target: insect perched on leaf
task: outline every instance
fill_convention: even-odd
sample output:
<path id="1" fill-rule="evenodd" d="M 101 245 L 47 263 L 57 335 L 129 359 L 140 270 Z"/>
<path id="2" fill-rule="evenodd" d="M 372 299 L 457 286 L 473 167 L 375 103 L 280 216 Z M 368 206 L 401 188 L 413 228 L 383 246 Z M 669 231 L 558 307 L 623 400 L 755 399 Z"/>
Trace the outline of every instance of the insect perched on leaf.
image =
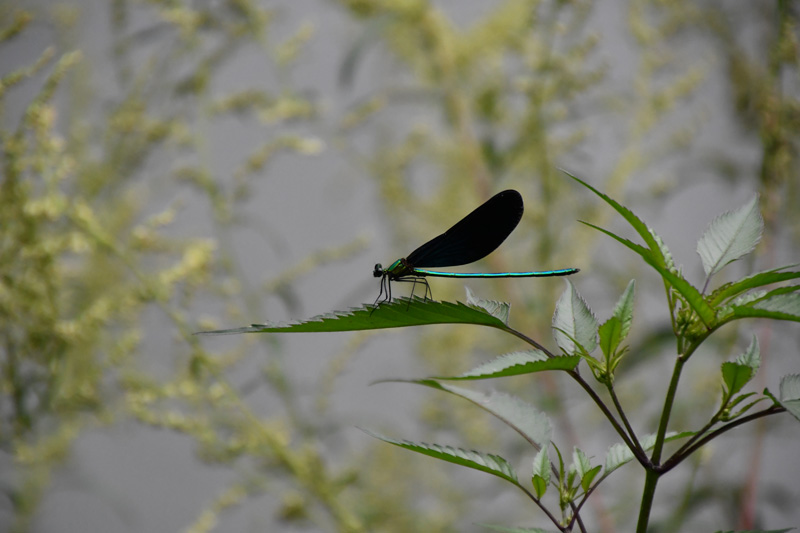
<path id="1" fill-rule="evenodd" d="M 485 273 L 465 273 L 428 270 L 428 268 L 450 267 L 468 264 L 484 258 L 498 247 L 518 225 L 524 210 L 523 201 L 520 193 L 514 190 L 506 190 L 497 194 L 478 207 L 445 232 L 422 245 L 405 257 L 397 260 L 385 269 L 379 263 L 374 266 L 373 276 L 381 279 L 380 291 L 376 304 L 384 297 L 384 301 L 391 300 L 391 282 L 409 282 L 425 284 L 425 298 L 431 292 L 426 277 L 473 278 L 549 277 L 570 275 L 578 272 L 577 267 L 543 271 Z"/>

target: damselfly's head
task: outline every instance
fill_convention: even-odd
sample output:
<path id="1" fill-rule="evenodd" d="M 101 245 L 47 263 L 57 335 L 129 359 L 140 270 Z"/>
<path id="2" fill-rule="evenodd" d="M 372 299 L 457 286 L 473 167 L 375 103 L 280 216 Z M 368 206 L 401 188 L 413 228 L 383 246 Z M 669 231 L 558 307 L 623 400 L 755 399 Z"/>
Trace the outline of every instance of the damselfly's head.
<path id="1" fill-rule="evenodd" d="M 375 265 L 373 273 L 373 276 L 377 278 L 381 277 L 384 275 L 384 271 L 382 265 L 379 263 Z"/>

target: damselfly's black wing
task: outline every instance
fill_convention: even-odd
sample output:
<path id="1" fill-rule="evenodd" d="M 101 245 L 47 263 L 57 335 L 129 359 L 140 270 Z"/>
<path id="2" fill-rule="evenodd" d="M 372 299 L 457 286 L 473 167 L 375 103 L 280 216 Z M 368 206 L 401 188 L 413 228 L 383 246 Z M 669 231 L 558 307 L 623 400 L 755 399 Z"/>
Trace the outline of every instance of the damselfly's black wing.
<path id="1" fill-rule="evenodd" d="M 505 190 L 492 197 L 445 232 L 419 247 L 405 258 L 412 267 L 424 268 L 445 267 L 469 264 L 486 256 L 497 248 L 515 228 L 521 219 L 524 210 L 522 196 L 516 190 Z"/>

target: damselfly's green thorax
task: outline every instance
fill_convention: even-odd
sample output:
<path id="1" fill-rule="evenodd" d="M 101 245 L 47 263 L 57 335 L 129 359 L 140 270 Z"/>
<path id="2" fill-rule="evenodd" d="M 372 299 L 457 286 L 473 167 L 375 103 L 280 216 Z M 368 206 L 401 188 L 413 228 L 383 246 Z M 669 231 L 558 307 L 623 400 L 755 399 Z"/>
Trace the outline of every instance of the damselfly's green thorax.
<path id="1" fill-rule="evenodd" d="M 373 276 L 377 278 L 387 276 L 394 278 L 413 274 L 413 267 L 409 264 L 405 258 L 401 258 L 392 263 L 388 268 L 384 269 L 382 268 L 382 264 L 379 263 L 374 266 Z"/>

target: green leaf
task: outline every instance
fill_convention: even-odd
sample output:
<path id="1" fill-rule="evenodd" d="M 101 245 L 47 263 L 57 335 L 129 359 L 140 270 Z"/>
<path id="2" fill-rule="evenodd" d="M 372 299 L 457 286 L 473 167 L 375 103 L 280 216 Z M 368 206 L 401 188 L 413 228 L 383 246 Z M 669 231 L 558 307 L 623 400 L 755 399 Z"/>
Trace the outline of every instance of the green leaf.
<path id="1" fill-rule="evenodd" d="M 796 418 L 800 421 L 800 374 L 790 374 L 782 377 L 780 385 L 780 404 L 784 407 Z"/>
<path id="2" fill-rule="evenodd" d="M 480 299 L 466 286 L 467 301 L 467 305 L 483 309 L 491 315 L 502 321 L 506 326 L 508 323 L 510 308 L 510 304 L 506 302 L 502 302 L 491 300 Z"/>
<path id="3" fill-rule="evenodd" d="M 647 228 L 655 243 L 656 243 L 657 249 L 664 261 L 664 266 L 668 271 L 677 272 L 671 253 L 662 238 L 656 233 L 654 229 L 648 226 Z"/>
<path id="4" fill-rule="evenodd" d="M 601 348 L 609 365 L 621 342 L 627 337 L 632 323 L 633 315 L 633 304 L 635 288 L 635 280 L 631 280 L 615 306 L 612 316 L 606 322 L 602 324 L 598 330 Z M 614 369 L 609 367 L 607 371 L 613 374 Z"/>
<path id="5" fill-rule="evenodd" d="M 506 460 L 499 456 L 480 452 L 436 444 L 416 443 L 404 440 L 395 440 L 361 428 L 366 433 L 375 438 L 396 446 L 425 455 L 497 476 L 519 486 L 518 480 L 513 468 Z"/>
<path id="6" fill-rule="evenodd" d="M 751 307 L 758 309 L 769 311 L 795 317 L 795 319 L 800 319 L 800 293 L 796 292 L 800 286 L 791 286 L 776 290 L 771 292 L 769 297 L 763 300 L 757 302 Z M 784 291 L 795 291 L 791 292 L 778 293 Z"/>
<path id="7" fill-rule="evenodd" d="M 550 370 L 573 370 L 579 363 L 581 358 L 577 356 L 565 356 L 549 357 L 539 350 L 530 350 L 510 353 L 499 356 L 492 360 L 482 364 L 460 375 L 451 377 L 437 377 L 433 379 L 444 380 L 478 380 L 526 374 Z"/>
<path id="8" fill-rule="evenodd" d="M 800 400 L 800 374 L 789 374 L 782 377 L 780 385 L 780 401 L 789 400 Z"/>
<path id="9" fill-rule="evenodd" d="M 796 279 L 800 279 L 800 272 L 795 271 L 787 272 L 780 271 L 797 266 L 798 265 L 794 264 L 767 271 L 757 273 L 735 282 L 726 284 L 715 290 L 709 298 L 709 302 L 713 305 L 718 305 L 723 302 L 735 297 L 749 290 L 775 283 Z"/>
<path id="10" fill-rule="evenodd" d="M 581 486 L 586 493 L 591 487 L 591 483 L 601 468 L 601 466 L 592 467 L 589 459 L 583 451 L 575 447 L 573 453 L 573 465 L 580 480 Z"/>
<path id="11" fill-rule="evenodd" d="M 706 274 L 709 278 L 718 272 L 726 265 L 752 252 L 759 241 L 763 231 L 764 223 L 758 208 L 758 195 L 738 209 L 726 212 L 714 219 L 699 240 L 697 246 L 697 252 L 700 256 Z"/>
<path id="12" fill-rule="evenodd" d="M 574 447 L 573 452 L 573 466 L 579 477 L 583 477 L 586 472 L 591 469 L 591 464 L 589 459 L 583 451 L 576 447 Z"/>
<path id="13" fill-rule="evenodd" d="M 721 367 L 723 380 L 725 385 L 725 393 L 723 401 L 726 402 L 742 389 L 746 383 L 748 383 L 756 373 L 760 365 L 760 353 L 758 341 L 755 335 L 753 335 L 750 345 L 744 353 L 739 356 L 735 362 L 724 362 Z"/>
<path id="14" fill-rule="evenodd" d="M 757 337 L 753 334 L 751 342 L 746 351 L 737 358 L 736 363 L 749 366 L 753 371 L 754 375 L 757 372 L 760 366 L 760 349 Z"/>
<path id="15" fill-rule="evenodd" d="M 622 332 L 623 326 L 618 317 L 612 316 L 599 327 L 598 331 L 600 348 L 608 361 L 611 358 L 622 340 Z"/>
<path id="16" fill-rule="evenodd" d="M 576 353 L 575 341 L 589 353 L 597 346 L 597 321 L 591 310 L 575 289 L 570 281 L 566 280 L 567 288 L 557 302 L 553 320 L 554 335 L 556 342 L 564 352 L 571 355 Z"/>
<path id="17" fill-rule="evenodd" d="M 438 324 L 468 324 L 481 325 L 505 329 L 505 325 L 501 320 L 482 309 L 457 302 L 439 302 L 416 297 L 412 299 L 400 298 L 374 306 L 369 305 L 359 308 L 319 315 L 305 321 L 285 323 L 274 323 L 254 324 L 248 327 L 200 332 L 199 335 L 220 335 L 246 333 L 279 332 L 283 333 L 334 332 L 381 329 Z"/>
<path id="18" fill-rule="evenodd" d="M 725 384 L 727 398 L 731 397 L 742 389 L 753 376 L 753 370 L 751 367 L 731 362 L 724 362 L 721 367 L 723 380 Z"/>
<path id="19" fill-rule="evenodd" d="M 744 318 L 748 317 L 769 318 L 781 320 L 800 321 L 800 293 L 796 292 L 776 294 L 775 295 L 755 302 L 748 305 L 735 305 L 731 307 L 732 314 L 733 318 Z M 784 288 L 787 289 L 795 290 L 795 286 Z"/>
<path id="20" fill-rule="evenodd" d="M 716 323 L 716 314 L 714 310 L 706 301 L 700 291 L 683 278 L 654 259 L 652 253 L 643 247 L 628 240 L 620 237 L 604 229 L 589 223 L 583 222 L 586 225 L 598 230 L 613 238 L 638 254 L 651 266 L 673 287 L 680 293 L 702 321 L 707 328 L 711 328 Z"/>
<path id="21" fill-rule="evenodd" d="M 506 393 L 493 391 L 489 393 L 485 393 L 438 382 L 432 379 L 424 379 L 422 380 L 390 380 L 397 382 L 405 382 L 418 384 L 445 391 L 468 400 L 485 410 L 502 421 L 516 431 L 535 447 L 545 448 L 549 445 L 552 434 L 552 426 L 547 415 L 540 411 L 535 407 L 519 398 Z"/>
<path id="22" fill-rule="evenodd" d="M 626 338 L 630 330 L 633 318 L 633 307 L 635 291 L 635 280 L 631 280 L 616 304 L 612 315 L 620 320 L 622 326 L 620 342 Z"/>
<path id="23" fill-rule="evenodd" d="M 733 412 L 734 408 L 748 398 L 756 394 L 755 392 L 740 395 L 733 400 L 727 410 L 729 412 L 721 418 L 724 421 L 730 421 L 738 418 L 760 402 L 765 400 L 768 398 L 761 397 L 745 405 L 737 411 Z"/>
<path id="24" fill-rule="evenodd" d="M 537 497 L 541 499 L 549 486 L 551 477 L 551 466 L 547 452 L 547 448 L 543 447 L 538 452 L 533 461 L 533 470 L 532 481 Z"/>
<path id="25" fill-rule="evenodd" d="M 602 465 L 597 465 L 591 469 L 582 477 L 581 481 L 581 485 L 584 491 L 584 492 L 588 492 L 591 488 L 593 481 L 602 469 Z"/>
<path id="26" fill-rule="evenodd" d="M 662 247 L 663 243 L 659 243 L 653 238 L 653 234 L 646 224 L 627 208 L 623 206 L 611 198 L 565 170 L 560 169 L 566 174 L 573 179 L 592 191 L 618 212 L 639 234 L 648 246 L 650 250 L 650 259 L 662 267 L 666 267 L 668 263 L 667 259 L 662 253 Z"/>

